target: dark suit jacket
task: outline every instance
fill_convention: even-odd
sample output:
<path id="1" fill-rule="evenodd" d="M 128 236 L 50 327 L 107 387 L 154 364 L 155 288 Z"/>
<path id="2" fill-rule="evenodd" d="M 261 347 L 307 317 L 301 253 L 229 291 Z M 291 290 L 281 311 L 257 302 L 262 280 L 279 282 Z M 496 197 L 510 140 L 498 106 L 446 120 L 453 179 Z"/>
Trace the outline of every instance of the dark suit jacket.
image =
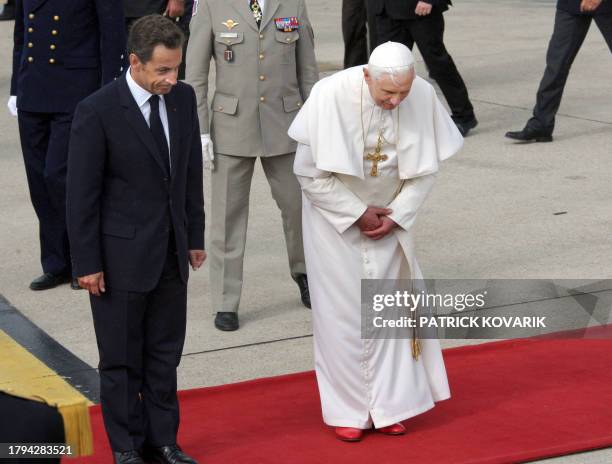
<path id="1" fill-rule="evenodd" d="M 383 13 L 390 18 L 399 20 L 420 18 L 415 13 L 416 6 L 419 0 L 368 0 L 368 6 L 375 15 L 382 15 Z M 449 5 L 452 5 L 451 0 L 422 0 L 427 3 L 431 4 L 434 8 L 442 12 L 447 10 Z"/>
<path id="2" fill-rule="evenodd" d="M 162 14 L 166 7 L 168 0 L 124 0 L 124 13 L 126 18 L 138 18 L 152 14 Z"/>
<path id="3" fill-rule="evenodd" d="M 571 14 L 578 15 L 584 14 L 591 15 L 608 14 L 612 14 L 612 0 L 604 0 L 596 10 L 592 13 L 584 13 L 580 12 L 580 8 L 581 0 L 557 0 L 557 8 L 561 10 L 565 11 Z"/>
<path id="4" fill-rule="evenodd" d="M 130 91 L 124 76 L 84 100 L 77 106 L 72 127 L 69 153 L 67 187 L 67 221 L 74 275 L 81 276 L 103 271 L 109 287 L 127 291 L 144 292 L 153 289 L 157 283 L 166 259 L 170 229 L 174 231 L 181 278 L 186 282 L 188 278 L 188 249 L 204 249 L 204 224 L 202 156 L 195 94 L 189 85 L 179 82 L 165 98 L 169 122 L 172 169 L 169 177 L 151 132 Z"/>
<path id="5" fill-rule="evenodd" d="M 124 20 L 121 5 L 123 0 L 16 0 L 16 17 L 14 31 L 13 71 L 11 83 L 11 95 L 16 95 L 18 108 L 25 111 L 50 113 L 59 112 L 72 113 L 79 101 L 120 75 L 126 65 Z"/>

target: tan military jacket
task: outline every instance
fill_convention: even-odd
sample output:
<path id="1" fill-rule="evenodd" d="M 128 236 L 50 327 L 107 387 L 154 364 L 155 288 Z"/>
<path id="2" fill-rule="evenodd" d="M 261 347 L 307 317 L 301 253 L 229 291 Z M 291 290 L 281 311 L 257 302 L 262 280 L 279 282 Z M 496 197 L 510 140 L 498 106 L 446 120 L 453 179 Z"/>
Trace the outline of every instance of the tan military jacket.
<path id="1" fill-rule="evenodd" d="M 194 87 L 197 96 L 201 133 L 207 133 L 209 128 L 216 152 L 236 156 L 272 156 L 294 152 L 297 144 L 287 136 L 287 130 L 319 76 L 314 51 L 313 31 L 307 15 L 304 0 L 265 0 L 262 23 L 259 29 L 246 0 L 199 0 L 190 25 L 191 34 L 187 54 L 186 80 Z M 211 58 L 216 62 L 216 89 L 211 104 L 213 116 L 209 118 L 208 83 Z M 292 18 L 297 19 L 297 29 L 285 31 L 280 28 Z"/>

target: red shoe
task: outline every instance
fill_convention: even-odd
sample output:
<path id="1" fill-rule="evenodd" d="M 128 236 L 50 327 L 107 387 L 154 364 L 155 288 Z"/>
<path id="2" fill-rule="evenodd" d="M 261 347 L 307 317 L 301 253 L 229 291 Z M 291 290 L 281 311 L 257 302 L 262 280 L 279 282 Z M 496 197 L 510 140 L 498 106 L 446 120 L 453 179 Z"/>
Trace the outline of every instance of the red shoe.
<path id="1" fill-rule="evenodd" d="M 378 432 L 389 435 L 402 435 L 406 433 L 406 429 L 403 424 L 399 423 L 397 423 L 392 425 L 384 427 L 375 430 Z"/>
<path id="2" fill-rule="evenodd" d="M 356 442 L 361 440 L 363 435 L 363 430 L 355 428 L 347 427 L 335 427 L 336 438 L 337 438 L 343 441 L 352 442 Z"/>

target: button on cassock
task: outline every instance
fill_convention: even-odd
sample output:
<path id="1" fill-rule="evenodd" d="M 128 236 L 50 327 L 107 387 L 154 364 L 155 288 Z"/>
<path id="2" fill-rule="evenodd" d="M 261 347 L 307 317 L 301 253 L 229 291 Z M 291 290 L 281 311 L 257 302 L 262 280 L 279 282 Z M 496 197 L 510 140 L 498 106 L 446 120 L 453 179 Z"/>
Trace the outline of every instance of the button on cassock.
<path id="1" fill-rule="evenodd" d="M 56 34 L 57 36 L 58 32 L 57 30 L 53 30 L 52 29 L 51 34 L 55 36 Z"/>
<path id="2" fill-rule="evenodd" d="M 265 76 L 264 75 L 260 75 L 259 78 L 260 81 L 264 81 L 265 80 Z"/>
<path id="3" fill-rule="evenodd" d="M 54 15 L 53 18 L 54 21 L 59 21 L 60 17 L 58 15 Z"/>
<path id="4" fill-rule="evenodd" d="M 265 97 L 261 96 L 260 98 L 260 102 L 265 102 Z"/>
<path id="5" fill-rule="evenodd" d="M 28 27 L 28 29 L 27 29 L 29 33 L 32 33 L 34 31 L 32 27 Z"/>
<path id="6" fill-rule="evenodd" d="M 55 59 L 54 58 L 50 58 L 49 61 L 50 64 L 54 64 L 55 63 Z"/>
<path id="7" fill-rule="evenodd" d="M 29 47 L 27 48 L 33 48 L 33 43 L 29 42 L 27 46 Z"/>
<path id="8" fill-rule="evenodd" d="M 29 56 L 27 60 L 29 61 L 27 62 L 31 62 L 30 63 L 34 61 L 34 58 L 30 56 L 30 58 Z"/>
<path id="9" fill-rule="evenodd" d="M 56 49 L 56 45 L 55 44 L 51 44 L 50 47 L 51 50 L 55 50 Z"/>
<path id="10" fill-rule="evenodd" d="M 35 15 L 32 13 L 31 12 L 28 16 L 29 19 L 34 19 Z"/>

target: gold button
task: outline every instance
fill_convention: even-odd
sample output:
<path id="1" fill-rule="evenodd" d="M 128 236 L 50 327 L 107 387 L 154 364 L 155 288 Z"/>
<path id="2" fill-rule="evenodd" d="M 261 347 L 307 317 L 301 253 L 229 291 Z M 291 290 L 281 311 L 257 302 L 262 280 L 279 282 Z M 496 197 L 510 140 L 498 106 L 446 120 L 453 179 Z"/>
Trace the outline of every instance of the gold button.
<path id="1" fill-rule="evenodd" d="M 56 45 L 55 44 L 51 44 L 50 47 L 51 50 L 55 50 L 56 49 Z"/>
<path id="2" fill-rule="evenodd" d="M 29 42 L 27 46 L 29 47 L 27 48 L 32 48 L 33 47 L 33 43 Z"/>
<path id="3" fill-rule="evenodd" d="M 49 61 L 50 64 L 54 64 L 55 63 L 55 59 L 54 58 L 50 58 Z"/>
<path id="4" fill-rule="evenodd" d="M 32 27 L 29 27 L 28 30 L 29 33 L 32 33 L 34 31 Z"/>
<path id="5" fill-rule="evenodd" d="M 35 15 L 32 13 L 31 12 L 28 16 L 29 19 L 34 19 Z"/>
<path id="6" fill-rule="evenodd" d="M 34 58 L 32 57 L 28 57 L 28 62 L 30 62 L 30 63 L 34 61 Z"/>
<path id="7" fill-rule="evenodd" d="M 57 36 L 58 32 L 57 30 L 53 30 L 52 29 L 51 34 L 55 36 L 56 34 Z"/>
<path id="8" fill-rule="evenodd" d="M 218 106 L 218 111 L 223 111 L 224 108 L 222 106 Z"/>
<path id="9" fill-rule="evenodd" d="M 59 21 L 60 17 L 58 15 L 54 15 L 53 18 L 54 21 Z"/>
<path id="10" fill-rule="evenodd" d="M 260 81 L 264 81 L 265 80 L 265 76 L 264 75 L 260 75 L 259 78 Z"/>
<path id="11" fill-rule="evenodd" d="M 290 36 L 289 38 L 288 36 L 286 39 L 287 42 L 290 42 L 291 40 Z"/>
<path id="12" fill-rule="evenodd" d="M 263 33 L 262 35 L 261 33 L 259 36 L 260 39 L 263 39 L 264 37 Z"/>
<path id="13" fill-rule="evenodd" d="M 263 60 L 264 58 L 264 54 L 260 54 L 259 57 L 260 60 Z"/>
<path id="14" fill-rule="evenodd" d="M 302 103 L 298 102 L 297 105 L 297 107 L 301 107 L 302 105 Z"/>
<path id="15" fill-rule="evenodd" d="M 261 96 L 260 98 L 260 102 L 265 102 L 265 97 Z"/>

